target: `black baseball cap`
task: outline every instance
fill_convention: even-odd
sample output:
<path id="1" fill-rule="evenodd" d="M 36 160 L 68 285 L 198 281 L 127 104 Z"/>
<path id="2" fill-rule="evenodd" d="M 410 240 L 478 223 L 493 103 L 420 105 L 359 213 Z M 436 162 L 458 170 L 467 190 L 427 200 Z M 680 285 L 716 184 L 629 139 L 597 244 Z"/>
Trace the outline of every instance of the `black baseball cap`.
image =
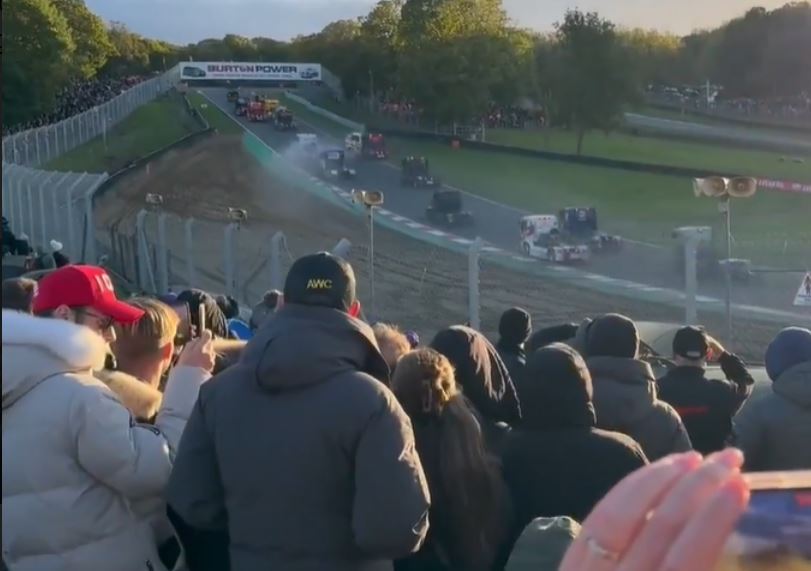
<path id="1" fill-rule="evenodd" d="M 354 273 L 348 262 L 327 252 L 321 252 L 316 254 L 304 256 L 295 261 L 288 272 L 284 288 L 284 297 L 285 303 L 313 306 L 319 306 L 348 311 L 356 299 L 356 282 Z"/>
<path id="2" fill-rule="evenodd" d="M 685 326 L 678 330 L 675 335 L 673 341 L 673 354 L 679 356 L 689 359 L 697 360 L 705 358 L 709 351 L 709 344 L 706 332 L 702 328 L 693 326 Z"/>

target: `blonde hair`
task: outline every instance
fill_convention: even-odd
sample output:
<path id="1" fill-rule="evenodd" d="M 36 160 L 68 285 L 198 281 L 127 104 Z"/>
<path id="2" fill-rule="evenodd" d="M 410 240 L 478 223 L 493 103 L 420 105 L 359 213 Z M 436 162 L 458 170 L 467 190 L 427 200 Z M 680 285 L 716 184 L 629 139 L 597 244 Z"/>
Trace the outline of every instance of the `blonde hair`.
<path id="1" fill-rule="evenodd" d="M 116 331 L 117 339 L 112 347 L 117 358 L 131 360 L 153 355 L 169 344 L 174 342 L 180 321 L 178 314 L 166 304 L 151 298 L 141 297 L 128 300 L 129 304 L 144 311 L 144 315 L 136 323 L 118 326 Z"/>
<path id="2" fill-rule="evenodd" d="M 392 379 L 392 389 L 409 415 L 416 415 L 420 414 L 433 415 L 440 415 L 448 403 L 460 393 L 457 386 L 453 367 L 447 357 L 432 349 L 424 348 L 407 353 L 399 360 Z"/>
<path id="3" fill-rule="evenodd" d="M 380 349 L 389 362 L 390 367 L 396 364 L 400 358 L 411 350 L 411 346 L 407 338 L 397 326 L 384 323 L 376 323 L 372 328 L 375 338 Z"/>

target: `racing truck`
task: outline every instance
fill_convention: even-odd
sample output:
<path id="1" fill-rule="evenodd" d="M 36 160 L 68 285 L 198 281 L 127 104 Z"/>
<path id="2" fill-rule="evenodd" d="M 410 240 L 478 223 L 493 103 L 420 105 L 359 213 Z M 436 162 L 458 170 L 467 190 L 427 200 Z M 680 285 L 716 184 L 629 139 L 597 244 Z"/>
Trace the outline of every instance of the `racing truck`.
<path id="1" fill-rule="evenodd" d="M 274 126 L 277 131 L 295 131 L 296 127 L 292 113 L 284 107 L 280 107 L 274 115 Z"/>
<path id="2" fill-rule="evenodd" d="M 263 122 L 266 120 L 267 116 L 263 103 L 259 101 L 252 101 L 248 104 L 247 111 L 247 117 L 249 121 L 254 122 Z"/>
<path id="3" fill-rule="evenodd" d="M 433 193 L 431 202 L 426 209 L 426 218 L 428 222 L 435 225 L 450 226 L 468 226 L 473 224 L 473 215 L 468 211 L 463 210 L 462 197 L 461 192 L 456 190 L 438 190 Z"/>
<path id="4" fill-rule="evenodd" d="M 409 156 L 402 159 L 401 166 L 402 175 L 401 176 L 401 182 L 402 186 L 409 186 L 415 188 L 437 188 L 441 186 L 441 182 L 430 174 L 429 163 L 425 157 L 419 157 Z"/>
<path id="5" fill-rule="evenodd" d="M 332 149 L 321 152 L 321 174 L 326 178 L 355 178 L 356 171 L 346 166 L 345 161 L 345 152 L 341 149 Z"/>
<path id="6" fill-rule="evenodd" d="M 272 116 L 277 110 L 280 106 L 280 102 L 278 99 L 268 98 L 266 97 L 263 101 L 264 107 L 267 115 Z"/>
<path id="7" fill-rule="evenodd" d="M 527 256 L 557 263 L 586 262 L 591 254 L 588 246 L 583 244 L 574 245 L 564 243 L 561 238 L 560 225 L 557 216 L 550 214 L 546 215 L 535 215 L 523 217 L 520 222 L 521 238 L 521 250 Z"/>
<path id="8" fill-rule="evenodd" d="M 245 116 L 247 112 L 248 105 L 248 101 L 243 98 L 238 98 L 234 104 L 234 109 L 235 115 L 240 116 Z"/>
<path id="9" fill-rule="evenodd" d="M 240 94 L 238 90 L 229 90 L 227 93 L 227 101 L 230 102 L 235 102 L 240 98 Z"/>
<path id="10" fill-rule="evenodd" d="M 619 236 L 598 232 L 597 215 L 596 209 L 592 207 L 569 207 L 561 210 L 558 216 L 563 235 L 569 240 L 576 243 L 588 245 L 594 252 L 601 253 L 618 252 L 623 248 L 623 239 Z"/>
<path id="11" fill-rule="evenodd" d="M 347 152 L 351 152 L 359 154 L 364 158 L 377 159 L 384 159 L 389 158 L 384 136 L 378 133 L 370 133 L 362 134 L 358 132 L 354 132 L 347 135 L 344 140 L 344 145 Z"/>
<path id="12" fill-rule="evenodd" d="M 317 159 L 319 156 L 318 149 L 319 151 L 319 143 L 317 135 L 312 133 L 299 133 L 297 135 L 298 149 L 300 153 L 313 159 Z"/>

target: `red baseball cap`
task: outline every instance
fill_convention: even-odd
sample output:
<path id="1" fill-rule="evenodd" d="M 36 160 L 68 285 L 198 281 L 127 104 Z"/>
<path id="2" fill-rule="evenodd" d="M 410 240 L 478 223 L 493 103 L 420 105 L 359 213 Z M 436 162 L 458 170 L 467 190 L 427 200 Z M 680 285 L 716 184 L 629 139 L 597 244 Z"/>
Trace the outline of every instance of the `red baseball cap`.
<path id="1" fill-rule="evenodd" d="M 145 312 L 117 299 L 111 279 L 104 269 L 96 266 L 82 265 L 67 265 L 45 276 L 40 282 L 33 303 L 34 314 L 53 310 L 63 305 L 71 308 L 88 307 L 120 323 L 132 323 L 138 321 Z"/>

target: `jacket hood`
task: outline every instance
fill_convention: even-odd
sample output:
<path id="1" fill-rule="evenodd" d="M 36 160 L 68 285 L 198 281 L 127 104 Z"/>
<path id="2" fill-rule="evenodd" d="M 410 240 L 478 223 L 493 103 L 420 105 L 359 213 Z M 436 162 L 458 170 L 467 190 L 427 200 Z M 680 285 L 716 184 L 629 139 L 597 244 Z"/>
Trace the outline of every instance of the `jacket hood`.
<path id="1" fill-rule="evenodd" d="M 522 426 L 530 430 L 557 429 L 580 427 L 593 427 L 596 423 L 595 411 L 592 402 L 592 383 L 591 376 L 583 359 L 575 350 L 561 343 L 556 343 L 535 351 L 529 358 L 525 372 L 518 385 L 518 389 L 522 410 Z"/>
<path id="2" fill-rule="evenodd" d="M 594 399 L 598 424 L 603 427 L 624 425 L 642 420 L 650 411 L 657 399 L 657 391 L 653 372 L 649 364 L 640 360 L 615 357 L 591 357 L 586 360 L 593 381 Z"/>
<path id="3" fill-rule="evenodd" d="M 368 325 L 339 310 L 290 304 L 278 312 L 274 318 L 261 328 L 244 349 L 239 366 L 247 367 L 254 372 L 257 383 L 265 389 L 272 391 L 294 390 L 321 383 L 340 374 L 357 371 L 364 372 L 387 384 L 389 380 L 389 370 L 380 352 L 371 329 Z"/>
<path id="4" fill-rule="evenodd" d="M 163 396 L 159 390 L 141 381 L 136 377 L 120 371 L 103 370 L 96 372 L 96 377 L 105 384 L 114 392 L 125 407 L 140 421 L 147 421 L 155 416 L 160 408 Z"/>
<path id="5" fill-rule="evenodd" d="M 446 356 L 454 367 L 457 380 L 465 395 L 484 418 L 494 422 L 503 422 L 510 423 L 521 419 L 521 411 L 516 391 L 507 369 L 493 345 L 480 333 L 470 328 L 462 326 L 454 326 L 439 332 L 431 343 L 431 348 Z"/>
<path id="6" fill-rule="evenodd" d="M 85 372 L 103 369 L 108 345 L 100 336 L 87 328 L 64 320 L 36 317 L 21 312 L 2 310 L 2 408 L 7 408 L 45 379 L 58 374 Z"/>
<path id="7" fill-rule="evenodd" d="M 773 391 L 777 394 L 803 407 L 811 407 L 811 360 L 794 366 L 788 369 L 781 374 L 773 384 Z"/>

